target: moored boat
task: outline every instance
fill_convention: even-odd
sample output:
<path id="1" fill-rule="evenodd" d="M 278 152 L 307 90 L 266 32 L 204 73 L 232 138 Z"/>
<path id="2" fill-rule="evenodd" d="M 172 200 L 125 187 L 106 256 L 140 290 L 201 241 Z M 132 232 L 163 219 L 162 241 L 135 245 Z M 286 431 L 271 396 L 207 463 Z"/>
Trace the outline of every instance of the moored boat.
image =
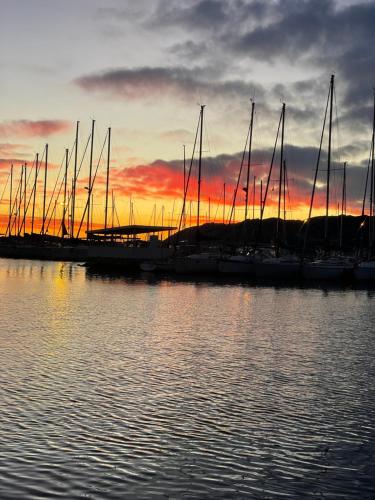
<path id="1" fill-rule="evenodd" d="M 304 279 L 311 280 L 341 280 L 348 276 L 353 270 L 354 265 L 352 260 L 348 258 L 336 257 L 329 257 L 306 262 L 302 266 L 302 275 Z"/>
<path id="2" fill-rule="evenodd" d="M 130 225 L 91 231 L 89 234 L 91 238 L 97 237 L 113 237 L 115 241 L 94 242 L 88 248 L 86 261 L 88 265 L 110 267 L 124 267 L 138 271 L 140 263 L 145 262 L 155 263 L 164 261 L 173 255 L 174 251 L 172 247 L 166 245 L 154 233 L 166 231 L 173 228 L 165 226 L 152 226 Z M 148 241 L 138 239 L 136 236 L 142 234 L 150 234 Z M 116 242 L 119 237 L 127 237 L 130 239 Z"/>
<path id="3" fill-rule="evenodd" d="M 254 265 L 255 274 L 257 278 L 284 279 L 286 280 L 291 279 L 297 279 L 300 274 L 300 261 L 297 256 L 289 255 L 287 256 L 275 257 L 271 257 L 260 260 Z"/>
<path id="4" fill-rule="evenodd" d="M 355 266 L 353 274 L 354 274 L 354 279 L 357 281 L 375 281 L 375 260 L 367 260 L 369 261 L 364 261 L 360 262 L 357 266 Z"/>
<path id="5" fill-rule="evenodd" d="M 220 273 L 227 274 L 254 274 L 254 265 L 255 261 L 253 256 L 248 255 L 234 255 L 226 257 L 220 260 L 218 268 Z"/>
<path id="6" fill-rule="evenodd" d="M 204 252 L 202 253 L 198 253 L 176 258 L 174 264 L 174 269 L 176 273 L 181 274 L 207 274 L 214 273 L 218 272 L 219 268 L 220 255 L 215 253 Z"/>
<path id="7" fill-rule="evenodd" d="M 139 266 L 140 270 L 144 272 L 159 273 L 165 273 L 174 272 L 175 264 L 174 266 L 174 261 L 173 257 L 171 257 L 161 260 L 148 260 L 140 262 Z"/>

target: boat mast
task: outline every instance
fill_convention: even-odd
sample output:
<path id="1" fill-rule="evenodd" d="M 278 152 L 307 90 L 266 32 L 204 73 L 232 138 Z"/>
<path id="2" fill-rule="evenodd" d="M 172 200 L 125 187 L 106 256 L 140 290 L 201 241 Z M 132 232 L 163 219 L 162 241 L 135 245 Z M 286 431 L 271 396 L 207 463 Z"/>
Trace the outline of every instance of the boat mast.
<path id="1" fill-rule="evenodd" d="M 9 219 L 8 224 L 9 228 L 11 227 L 12 211 L 12 194 L 13 188 L 13 164 L 11 164 L 10 175 L 10 182 L 9 201 Z"/>
<path id="2" fill-rule="evenodd" d="M 264 198 L 262 198 L 263 194 L 263 187 L 261 182 L 261 195 L 260 214 L 260 218 L 259 223 L 257 229 L 257 234 L 254 240 L 254 246 L 256 247 L 261 237 L 262 229 L 262 225 L 266 203 L 273 170 L 274 163 L 281 125 L 283 121 L 285 108 L 285 104 L 283 104 L 281 113 L 280 114 L 275 141 L 272 154 L 267 180 L 265 189 Z M 276 253 L 278 250 L 276 247 Z"/>
<path id="3" fill-rule="evenodd" d="M 186 145 L 183 145 L 183 189 L 185 193 L 186 177 Z"/>
<path id="4" fill-rule="evenodd" d="M 23 164 L 21 167 L 21 174 L 15 190 L 14 202 L 12 198 L 12 204 L 10 204 L 10 213 L 8 225 L 6 230 L 6 234 L 12 235 L 13 228 L 14 226 L 14 234 L 16 237 L 19 226 L 18 214 L 20 213 L 21 203 L 22 184 Z M 11 187 L 13 190 L 12 183 L 11 183 Z M 13 198 L 13 196 L 10 197 Z"/>
<path id="5" fill-rule="evenodd" d="M 224 181 L 223 188 L 223 224 L 225 224 L 225 211 L 226 195 L 226 184 Z"/>
<path id="6" fill-rule="evenodd" d="M 68 224 L 70 224 L 69 227 L 69 237 L 72 237 L 72 215 L 73 195 L 73 189 L 74 181 L 73 176 L 71 180 L 71 184 L 70 199 L 68 195 Z"/>
<path id="7" fill-rule="evenodd" d="M 331 88 L 329 88 L 326 104 L 324 116 L 322 129 L 320 139 L 319 148 L 317 157 L 315 170 L 312 191 L 310 201 L 309 211 L 304 236 L 302 251 L 302 260 L 304 259 L 308 237 L 310 224 L 312 213 L 315 195 L 319 170 L 320 161 L 322 150 L 325 128 L 326 130 L 326 124 L 329 102 L 330 98 Z"/>
<path id="8" fill-rule="evenodd" d="M 281 137 L 280 160 L 279 178 L 278 201 L 278 213 L 276 229 L 276 257 L 280 256 L 279 255 L 280 245 L 280 229 L 281 207 L 282 190 L 283 180 L 284 154 L 284 141 L 285 119 L 285 103 L 283 103 L 282 108 L 282 112 L 281 119 L 282 117 L 281 128 Z"/>
<path id="9" fill-rule="evenodd" d="M 88 239 L 90 228 L 90 220 L 91 222 L 90 213 L 91 205 L 92 175 L 93 153 L 94 140 L 94 136 L 95 120 L 92 120 L 91 141 L 90 153 L 89 174 L 88 190 L 87 211 L 87 229 L 86 234 Z"/>
<path id="10" fill-rule="evenodd" d="M 330 195 L 330 184 L 331 162 L 331 155 L 332 133 L 332 125 L 333 103 L 334 81 L 334 75 L 331 75 L 330 88 L 330 99 L 329 122 L 328 147 L 327 170 L 326 193 L 326 211 L 325 216 L 324 237 L 326 249 L 327 251 L 328 243 L 328 219 L 329 215 Z"/>
<path id="11" fill-rule="evenodd" d="M 24 172 L 24 205 L 23 224 L 24 235 L 25 237 L 26 229 L 26 225 L 27 205 L 27 199 L 26 201 L 27 193 L 27 164 L 25 161 Z M 21 231 L 22 229 L 22 223 L 21 225 Z"/>
<path id="12" fill-rule="evenodd" d="M 252 101 L 251 112 L 250 128 L 249 143 L 248 159 L 247 170 L 246 184 L 245 199 L 245 220 L 247 219 L 248 209 L 248 204 L 249 196 L 248 198 L 249 188 L 250 175 L 251 161 L 252 146 L 253 124 L 254 112 L 255 106 L 255 102 Z"/>
<path id="13" fill-rule="evenodd" d="M 202 159 L 202 155 L 203 133 L 203 123 L 204 111 L 205 105 L 201 105 L 200 118 L 200 136 L 199 151 L 198 172 L 198 190 L 197 211 L 197 227 L 199 227 L 200 223 L 200 207 L 201 185 L 201 175 Z"/>
<path id="14" fill-rule="evenodd" d="M 111 193 L 112 202 L 111 213 L 111 226 L 113 230 L 114 224 L 114 212 L 115 208 L 114 199 L 114 191 L 112 188 Z"/>
<path id="15" fill-rule="evenodd" d="M 186 225 L 187 215 L 186 209 L 187 197 L 188 189 L 194 161 L 194 159 L 200 126 L 202 112 L 200 110 L 195 136 L 190 164 L 187 173 L 184 184 L 184 192 L 182 208 L 181 213 L 179 220 L 179 225 L 177 235 L 179 235 L 182 225 L 182 224 Z M 190 227 L 191 225 L 191 199 L 189 203 L 190 205 Z M 176 242 L 178 242 L 178 236 Z"/>
<path id="16" fill-rule="evenodd" d="M 107 228 L 108 212 L 108 207 L 109 187 L 109 180 L 110 160 L 111 136 L 111 127 L 109 127 L 108 130 L 108 142 L 107 147 L 108 145 L 107 156 L 107 161 L 106 180 L 106 184 L 105 205 L 105 222 L 104 226 L 106 230 Z"/>
<path id="17" fill-rule="evenodd" d="M 90 227 L 90 231 L 92 231 L 93 225 L 93 220 L 94 204 L 94 194 L 92 194 L 91 199 L 92 208 L 93 208 L 91 212 Z"/>
<path id="18" fill-rule="evenodd" d="M 56 217 L 57 203 L 57 199 L 55 199 L 54 204 L 53 213 L 52 211 L 53 223 L 53 234 L 55 237 L 56 233 Z"/>
<path id="19" fill-rule="evenodd" d="M 271 179 L 273 168 L 276 151 L 278 139 L 279 137 L 280 127 L 282 123 L 284 115 L 284 108 L 285 104 L 283 104 L 282 110 L 280 116 L 277 130 L 276 137 L 272 154 L 271 162 L 270 164 L 265 191 L 261 206 L 261 214 L 260 218 L 262 222 L 263 218 L 265 207 Z"/>
<path id="20" fill-rule="evenodd" d="M 63 218 L 62 220 L 63 224 L 62 231 L 62 235 L 64 238 L 66 231 L 65 221 L 66 209 L 66 205 L 67 185 L 68 163 L 69 162 L 68 157 L 69 151 L 67 148 L 65 151 L 65 165 L 64 184 L 63 205 Z"/>
<path id="21" fill-rule="evenodd" d="M 286 219 L 286 199 L 287 181 L 287 173 L 286 162 L 284 158 L 283 167 L 283 206 L 284 218 L 284 222 Z"/>
<path id="22" fill-rule="evenodd" d="M 256 177 L 254 174 L 253 179 L 253 188 L 252 211 L 252 218 L 254 221 L 255 217 L 255 203 L 256 185 Z"/>
<path id="23" fill-rule="evenodd" d="M 24 169 L 24 165 L 22 165 L 21 168 L 21 172 L 19 188 L 19 195 L 17 211 L 17 222 L 16 226 L 17 236 L 20 236 L 20 223 L 21 215 L 22 195 L 23 179 Z"/>
<path id="24" fill-rule="evenodd" d="M 248 132 L 247 132 L 245 145 L 243 151 L 235 189 L 234 187 L 233 200 L 228 221 L 230 225 L 235 216 L 235 212 L 236 202 L 238 191 L 239 186 L 242 175 L 242 171 L 244 166 L 247 149 L 247 143 L 251 144 L 251 138 L 252 120 L 253 116 L 252 114 L 249 123 Z M 246 193 L 245 202 L 245 221 L 247 217 L 248 196 L 250 165 L 249 160 L 250 156 L 248 156 L 247 178 L 247 182 L 243 189 Z M 250 146 L 249 155 L 251 155 L 251 146 Z"/>
<path id="25" fill-rule="evenodd" d="M 43 204 L 42 221 L 42 225 L 41 234 L 44 234 L 45 225 L 46 213 L 46 199 L 47 181 L 47 177 L 48 157 L 48 144 L 46 144 L 45 149 L 45 170 L 44 179 L 43 200 Z"/>
<path id="26" fill-rule="evenodd" d="M 365 185 L 364 194 L 362 202 L 362 210 L 361 214 L 362 218 L 364 217 L 365 213 L 365 208 L 367 195 L 368 183 L 369 174 L 371 158 L 371 150 L 367 168 L 366 175 Z M 372 147 L 371 148 L 372 150 Z"/>
<path id="27" fill-rule="evenodd" d="M 74 157 L 74 170 L 72 188 L 72 197 L 71 220 L 71 228 L 70 237 L 74 239 L 74 232 L 75 214 L 76 192 L 77 171 L 78 151 L 79 124 L 81 122 L 77 121 L 76 126 L 75 148 Z"/>
<path id="28" fill-rule="evenodd" d="M 35 172 L 34 178 L 33 195 L 32 215 L 31 226 L 31 234 L 33 234 L 34 228 L 35 209 L 36 199 L 37 179 L 38 175 L 39 161 L 39 153 L 36 153 Z"/>
<path id="29" fill-rule="evenodd" d="M 340 250 L 342 250 L 343 238 L 343 223 L 344 217 L 346 213 L 346 167 L 347 163 L 345 162 L 344 161 L 343 171 L 343 175 L 342 196 L 341 210 L 340 227 L 340 231 L 339 246 Z"/>
<path id="30" fill-rule="evenodd" d="M 183 196 L 185 200 L 186 180 L 186 145 L 183 145 Z M 185 202 L 183 202 L 182 224 L 183 229 L 186 225 L 186 217 L 185 213 L 186 209 L 185 206 Z"/>
<path id="31" fill-rule="evenodd" d="M 373 122 L 373 126 L 371 146 L 371 157 L 370 180 L 370 196 L 369 219 L 369 251 L 371 252 L 372 247 L 374 242 L 374 193 L 375 176 L 374 167 L 375 167 L 374 160 L 375 136 L 375 90 L 374 92 L 374 99 Z"/>

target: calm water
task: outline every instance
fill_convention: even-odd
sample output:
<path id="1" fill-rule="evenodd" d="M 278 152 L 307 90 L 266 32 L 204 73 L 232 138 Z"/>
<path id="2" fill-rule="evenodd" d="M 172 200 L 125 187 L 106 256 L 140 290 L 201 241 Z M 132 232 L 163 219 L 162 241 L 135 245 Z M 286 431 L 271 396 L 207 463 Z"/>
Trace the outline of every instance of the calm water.
<path id="1" fill-rule="evenodd" d="M 94 275 L 79 265 L 0 260 L 0 498 L 34 499 L 39 498 L 239 498 L 320 498 L 371 499 L 375 497 L 375 292 L 360 290 L 331 290 L 261 287 L 244 284 L 196 283 Z"/>

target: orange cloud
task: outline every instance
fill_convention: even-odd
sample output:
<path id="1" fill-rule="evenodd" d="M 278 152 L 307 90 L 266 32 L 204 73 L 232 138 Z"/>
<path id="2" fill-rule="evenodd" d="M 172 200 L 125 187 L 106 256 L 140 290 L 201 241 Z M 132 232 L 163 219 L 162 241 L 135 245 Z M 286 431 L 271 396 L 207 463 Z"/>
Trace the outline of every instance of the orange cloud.
<path id="1" fill-rule="evenodd" d="M 7 121 L 0 123 L 0 136 L 7 137 L 19 137 L 24 138 L 41 137 L 45 137 L 70 130 L 72 125 L 70 122 L 62 120 L 40 120 L 36 121 L 26 120 L 15 120 L 11 121 Z"/>
<path id="2" fill-rule="evenodd" d="M 143 164 L 120 169 L 112 168 L 110 178 L 110 187 L 120 197 L 133 197 L 144 201 L 167 200 L 183 200 L 183 171 L 181 162 L 173 161 L 169 162 L 158 160 L 150 164 Z M 201 202 L 207 204 L 210 199 L 211 204 L 223 205 L 223 186 L 224 180 L 226 185 L 226 198 L 225 203 L 229 208 L 232 204 L 237 178 L 239 165 L 237 159 L 229 158 L 216 168 L 213 161 L 208 165 L 204 164 L 201 188 Z M 286 210 L 289 218 L 293 215 L 300 217 L 306 217 L 308 212 L 311 194 L 311 185 L 308 179 L 295 177 L 290 181 L 286 204 Z M 255 209 L 259 212 L 260 198 L 260 178 L 263 182 L 263 196 L 264 198 L 268 171 L 268 164 L 257 164 L 252 167 L 252 173 L 256 175 Z M 278 204 L 278 182 L 272 179 L 269 188 L 267 199 L 265 216 L 275 215 Z M 325 186 L 316 189 L 314 201 L 313 214 L 321 213 L 325 207 Z M 188 199 L 195 201 L 197 197 L 197 177 L 196 166 L 195 164 L 189 182 Z M 97 176 L 94 191 L 99 198 L 105 195 L 105 174 Z M 243 189 L 245 182 L 243 176 L 238 187 L 236 206 L 243 210 L 245 203 L 245 194 Z M 360 202 L 353 198 L 348 201 L 348 212 L 356 213 L 361 209 Z M 336 214 L 340 201 L 338 195 L 332 195 L 330 206 L 330 211 Z M 249 204 L 251 213 L 253 201 L 253 186 L 251 180 L 249 192 Z M 281 211 L 284 207 L 282 202 Z"/>
<path id="3" fill-rule="evenodd" d="M 0 170 L 5 170 L 9 171 L 10 167 L 11 163 L 12 164 L 15 166 L 20 166 L 24 164 L 25 162 L 25 160 L 24 159 L 16 158 L 0 158 Z"/>
<path id="4" fill-rule="evenodd" d="M 14 155 L 19 157 L 23 157 L 28 155 L 29 154 L 24 151 L 28 151 L 30 150 L 30 146 L 22 144 L 4 143 L 0 143 L 0 157 L 8 158 L 9 157 L 13 157 Z"/>

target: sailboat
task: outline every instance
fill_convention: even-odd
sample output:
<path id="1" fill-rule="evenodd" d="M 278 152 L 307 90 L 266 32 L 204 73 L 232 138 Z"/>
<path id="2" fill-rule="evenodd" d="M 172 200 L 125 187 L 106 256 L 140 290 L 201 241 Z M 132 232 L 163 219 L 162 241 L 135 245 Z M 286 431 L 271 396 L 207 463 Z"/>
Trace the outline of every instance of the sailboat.
<path id="1" fill-rule="evenodd" d="M 329 237 L 329 218 L 330 196 L 331 157 L 332 137 L 332 123 L 333 109 L 334 87 L 334 75 L 331 75 L 329 90 L 323 125 L 317 162 L 310 205 L 308 223 L 311 218 L 320 160 L 328 107 L 329 106 L 328 152 L 327 155 L 327 168 L 326 187 L 324 237 L 325 255 L 321 258 L 303 262 L 302 269 L 303 278 L 310 280 L 340 280 L 353 269 L 353 263 L 347 257 L 338 255 L 329 255 L 329 248 L 330 244 Z M 304 251 L 307 244 L 308 224 L 305 232 Z"/>
<path id="2" fill-rule="evenodd" d="M 365 261 L 359 262 L 354 269 L 354 277 L 356 281 L 375 281 L 375 260 L 367 260 Z"/>
<path id="3" fill-rule="evenodd" d="M 254 274 L 254 266 L 255 260 L 253 255 L 245 249 L 242 249 L 242 251 L 234 255 L 229 255 L 222 258 L 219 263 L 219 272 L 226 274 Z M 252 100 L 250 121 L 248 133 L 240 167 L 237 183 L 233 198 L 233 203 L 230 216 L 230 222 L 231 222 L 235 208 L 236 198 L 240 181 L 245 158 L 247 143 L 249 144 L 248 153 L 246 184 L 244 188 L 245 194 L 245 222 L 247 218 L 250 173 L 252 148 L 253 126 L 254 122 L 255 102 Z"/>
<path id="4" fill-rule="evenodd" d="M 279 171 L 278 194 L 278 215 L 276 223 L 276 229 L 274 255 L 258 258 L 254 267 L 256 278 L 289 279 L 297 278 L 300 270 L 300 263 L 298 257 L 290 254 L 282 254 L 281 249 L 281 201 L 284 200 L 284 221 L 285 219 L 286 173 L 286 164 L 284 158 L 284 145 L 285 123 L 286 105 L 283 103 L 273 154 L 269 171 L 264 199 L 262 203 L 260 222 L 262 222 L 273 168 L 274 158 L 281 126 L 280 164 Z"/>
<path id="5" fill-rule="evenodd" d="M 219 271 L 224 274 L 254 274 L 254 268 L 256 260 L 252 254 L 249 251 L 248 253 L 235 255 L 230 255 L 220 260 L 219 265 Z"/>
<path id="6" fill-rule="evenodd" d="M 220 258 L 217 253 L 205 252 L 191 254 L 184 257 L 175 257 L 174 268 L 175 272 L 179 274 L 207 274 L 216 273 L 219 268 L 219 262 Z"/>
<path id="7" fill-rule="evenodd" d="M 198 169 L 197 204 L 197 226 L 196 230 L 197 238 L 196 252 L 187 255 L 183 255 L 186 249 L 180 248 L 180 255 L 176 254 L 174 258 L 174 271 L 179 274 L 200 274 L 213 273 L 218 271 L 220 255 L 216 250 L 202 252 L 199 245 L 200 233 L 200 219 L 201 191 L 202 167 L 203 128 L 204 116 L 204 111 L 205 105 L 201 105 L 200 110 L 198 126 L 194 145 L 193 154 L 184 190 L 184 198 L 180 221 L 180 230 L 184 214 L 187 194 L 192 167 L 195 147 L 199 130 L 199 146 Z"/>
<path id="8" fill-rule="evenodd" d="M 267 278 L 289 280 L 298 278 L 300 270 L 300 261 L 297 256 L 290 254 L 282 256 L 276 256 L 263 259 L 255 265 L 255 274 L 257 278 Z"/>
<path id="9" fill-rule="evenodd" d="M 374 197 L 375 183 L 375 166 L 374 157 L 375 135 L 375 90 L 374 92 L 373 117 L 373 124 L 371 146 L 371 150 L 368 174 L 367 175 L 364 199 L 363 204 L 363 215 L 365 206 L 368 177 L 369 172 L 370 174 L 370 182 L 369 205 L 368 230 L 368 239 L 367 258 L 359 262 L 354 269 L 354 277 L 356 281 L 375 281 L 375 261 L 373 253 L 374 239 L 374 215 L 375 201 Z"/>

